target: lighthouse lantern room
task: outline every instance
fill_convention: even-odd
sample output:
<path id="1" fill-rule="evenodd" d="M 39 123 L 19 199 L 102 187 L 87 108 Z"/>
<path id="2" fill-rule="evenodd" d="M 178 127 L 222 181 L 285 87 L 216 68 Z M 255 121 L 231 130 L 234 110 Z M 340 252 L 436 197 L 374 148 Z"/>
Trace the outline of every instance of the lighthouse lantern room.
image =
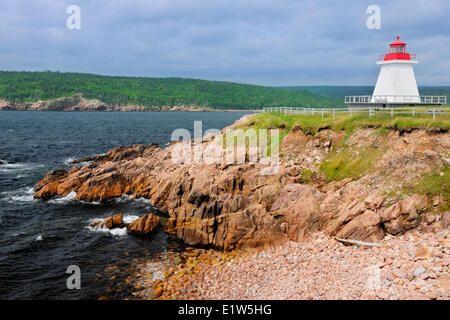
<path id="1" fill-rule="evenodd" d="M 377 63 L 381 68 L 375 88 L 372 96 L 345 96 L 345 103 L 353 107 L 357 106 L 362 107 L 370 106 L 377 107 L 395 107 L 421 105 L 441 105 L 446 103 L 446 96 L 420 96 L 418 89 L 414 72 L 413 65 L 418 63 L 415 54 L 406 53 L 406 43 L 402 41 L 397 37 L 396 41 L 390 43 L 390 50 L 388 54 L 379 56 Z"/>

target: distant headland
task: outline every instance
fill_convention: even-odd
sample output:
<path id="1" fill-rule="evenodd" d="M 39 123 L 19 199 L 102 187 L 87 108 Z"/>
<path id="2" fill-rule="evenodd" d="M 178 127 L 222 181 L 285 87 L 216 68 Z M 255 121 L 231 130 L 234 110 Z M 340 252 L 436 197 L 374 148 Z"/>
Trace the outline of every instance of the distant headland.
<path id="1" fill-rule="evenodd" d="M 181 78 L 155 78 L 133 77 L 107 76 L 78 73 L 0 71 L 0 110 L 43 110 L 66 111 L 193 111 L 232 110 L 259 110 L 265 107 L 285 106 L 290 107 L 330 107 L 342 105 L 342 102 L 304 90 L 288 90 L 277 88 L 237 83 Z"/>

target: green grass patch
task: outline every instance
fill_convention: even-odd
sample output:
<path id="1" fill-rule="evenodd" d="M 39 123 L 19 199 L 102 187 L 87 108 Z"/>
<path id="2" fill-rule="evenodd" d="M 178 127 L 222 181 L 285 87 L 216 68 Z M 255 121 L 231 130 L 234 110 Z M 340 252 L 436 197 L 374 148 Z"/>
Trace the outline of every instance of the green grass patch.
<path id="1" fill-rule="evenodd" d="M 301 179 L 302 183 L 307 184 L 311 183 L 313 180 L 313 176 L 314 172 L 308 169 L 302 169 L 301 172 Z"/>
<path id="2" fill-rule="evenodd" d="M 249 128 L 259 129 L 280 128 L 280 135 L 282 138 L 291 131 L 294 127 L 300 127 L 304 132 L 313 134 L 317 133 L 320 129 L 328 128 L 336 130 L 345 130 L 348 134 L 357 128 L 368 127 L 368 126 L 378 128 L 380 132 L 387 132 L 383 128 L 387 130 L 392 129 L 400 129 L 400 130 L 417 128 L 428 129 L 450 129 L 450 114 L 441 115 L 437 115 L 435 120 L 429 115 L 422 114 L 413 116 L 406 114 L 396 115 L 392 117 L 388 114 L 376 114 L 371 117 L 366 113 L 353 113 L 351 117 L 349 114 L 338 114 L 333 118 L 332 114 L 325 114 L 323 118 L 320 114 L 309 115 L 303 114 L 286 115 L 279 113 L 261 113 L 253 116 L 248 121 L 235 127 L 244 129 Z"/>
<path id="3" fill-rule="evenodd" d="M 367 174 L 371 171 L 375 164 L 382 156 L 384 152 L 382 149 L 369 146 L 370 147 L 360 148 L 356 150 L 345 147 L 342 151 L 338 153 L 335 151 L 329 153 L 327 157 L 320 166 L 320 171 L 324 173 L 327 181 L 337 180 L 338 181 L 347 178 L 357 179 Z"/>
<path id="4" fill-rule="evenodd" d="M 432 172 L 434 173 L 424 175 L 420 182 L 413 186 L 408 188 L 410 192 L 415 193 L 421 194 L 425 194 L 431 197 L 442 194 L 444 198 L 443 210 L 449 209 L 450 203 L 450 169 L 447 165 L 443 169 Z"/>

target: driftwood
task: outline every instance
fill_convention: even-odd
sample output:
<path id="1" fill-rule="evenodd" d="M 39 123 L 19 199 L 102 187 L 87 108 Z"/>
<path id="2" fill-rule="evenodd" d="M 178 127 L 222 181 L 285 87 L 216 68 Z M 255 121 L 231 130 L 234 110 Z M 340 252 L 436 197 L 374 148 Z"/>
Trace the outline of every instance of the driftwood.
<path id="1" fill-rule="evenodd" d="M 335 236 L 335 240 L 340 242 L 346 245 L 355 245 L 359 246 L 378 247 L 382 247 L 383 245 L 379 243 L 369 242 L 365 242 L 356 240 L 344 239 L 336 238 Z"/>

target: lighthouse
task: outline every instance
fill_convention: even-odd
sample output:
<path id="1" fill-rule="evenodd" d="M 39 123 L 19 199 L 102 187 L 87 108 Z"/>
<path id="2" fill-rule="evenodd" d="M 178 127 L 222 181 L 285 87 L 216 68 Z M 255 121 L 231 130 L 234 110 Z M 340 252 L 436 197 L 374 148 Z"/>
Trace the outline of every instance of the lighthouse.
<path id="1" fill-rule="evenodd" d="M 398 35 L 396 41 L 390 43 L 390 48 L 389 53 L 378 57 L 377 63 L 381 68 L 375 88 L 372 95 L 345 96 L 345 104 L 352 108 L 386 108 L 407 107 L 419 105 L 424 106 L 440 106 L 447 103 L 447 96 L 419 96 L 419 93 L 415 77 L 413 66 L 418 63 L 415 54 L 406 53 L 406 43 L 401 41 Z"/>
<path id="2" fill-rule="evenodd" d="M 388 54 L 380 56 L 377 64 L 381 66 L 381 68 L 373 94 L 371 102 L 404 103 L 420 103 L 420 98 L 413 67 L 414 64 L 419 63 L 416 59 L 416 55 L 410 54 L 406 52 L 406 43 L 401 41 L 399 36 L 396 41 L 390 43 L 390 50 Z"/>

